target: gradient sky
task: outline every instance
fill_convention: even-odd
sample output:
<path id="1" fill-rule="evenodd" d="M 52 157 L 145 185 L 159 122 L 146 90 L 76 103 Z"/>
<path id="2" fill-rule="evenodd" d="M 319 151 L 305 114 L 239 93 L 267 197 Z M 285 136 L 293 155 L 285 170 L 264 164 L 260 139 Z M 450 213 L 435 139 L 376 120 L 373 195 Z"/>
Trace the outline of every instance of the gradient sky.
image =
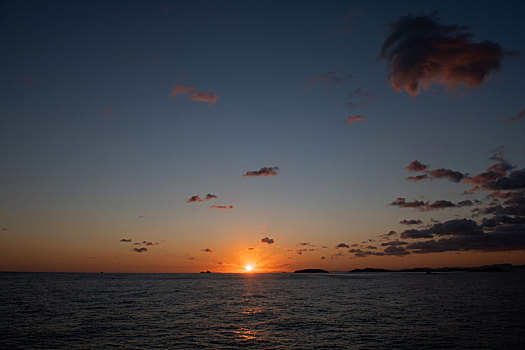
<path id="1" fill-rule="evenodd" d="M 28 271 L 185 272 L 211 271 L 238 272 L 250 263 L 258 272 L 287 271 L 308 266 L 342 271 L 360 267 L 470 266 L 497 263 L 525 264 L 525 88 L 525 34 L 522 27 L 525 5 L 523 1 L 375 1 L 3 1 L 0 5 L 0 76 L 0 208 L 1 270 Z M 416 159 L 429 167 L 413 173 L 405 168 Z M 383 44 L 393 32 L 398 41 L 381 56 Z M 448 200 L 454 207 L 442 209 L 431 207 L 435 200 Z M 426 248 L 406 230 L 426 236 Z M 423 205 L 405 209 L 396 198 Z M 427 175 L 423 181 L 406 181 L 407 176 Z M 414 225 L 399 224 L 404 220 L 422 220 Z M 489 179 L 474 176 L 486 172 L 494 176 Z M 433 36 L 420 38 L 426 27 Z M 202 201 L 187 202 L 197 194 Z M 463 194 L 477 184 L 478 188 L 469 194 Z M 421 51 L 428 43 L 431 53 Z M 218 196 L 205 201 L 206 194 Z"/>

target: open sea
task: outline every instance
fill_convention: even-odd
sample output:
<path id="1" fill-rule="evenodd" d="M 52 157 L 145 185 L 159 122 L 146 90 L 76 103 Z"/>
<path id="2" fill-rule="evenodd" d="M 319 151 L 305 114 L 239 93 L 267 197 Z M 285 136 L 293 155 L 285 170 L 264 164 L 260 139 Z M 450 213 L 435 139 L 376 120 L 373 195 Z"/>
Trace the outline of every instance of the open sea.
<path id="1" fill-rule="evenodd" d="M 73 273 L 0 273 L 0 348 L 5 349 L 105 349 L 121 348 L 132 349 L 234 349 L 238 348 L 255 349 L 525 349 L 525 271 L 495 273 L 453 272 L 427 275 L 423 273 L 299 274 L 284 273 L 268 274 L 95 274 Z"/>

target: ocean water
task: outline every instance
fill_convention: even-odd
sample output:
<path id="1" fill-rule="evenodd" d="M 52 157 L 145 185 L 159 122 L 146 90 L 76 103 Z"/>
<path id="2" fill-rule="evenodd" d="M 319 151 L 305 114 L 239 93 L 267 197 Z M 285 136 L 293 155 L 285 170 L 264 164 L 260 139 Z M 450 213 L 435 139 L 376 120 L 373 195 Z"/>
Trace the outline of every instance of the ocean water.
<path id="1" fill-rule="evenodd" d="M 497 273 L 447 273 L 426 275 L 421 273 L 316 274 L 81 274 L 55 273 L 0 273 L 0 347 L 4 349 L 97 349 L 106 348 L 233 349 L 237 348 L 256 349 L 523 349 L 525 342 L 525 271 Z"/>

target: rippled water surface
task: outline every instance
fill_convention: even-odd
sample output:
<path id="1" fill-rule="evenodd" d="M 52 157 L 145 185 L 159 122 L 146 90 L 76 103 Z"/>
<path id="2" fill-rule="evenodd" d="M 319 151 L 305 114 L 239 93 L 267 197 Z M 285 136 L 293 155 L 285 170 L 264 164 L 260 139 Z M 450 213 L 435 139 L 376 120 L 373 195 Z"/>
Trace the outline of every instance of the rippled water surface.
<path id="1" fill-rule="evenodd" d="M 525 341 L 525 272 L 485 273 L 463 273 L 425 274 L 411 273 L 339 274 L 114 274 L 18 273 L 0 273 L 0 348 L 77 348 L 174 348 L 181 349 L 204 348 L 218 349 L 229 348 L 267 349 L 278 348 L 305 349 L 450 349 L 521 349 Z"/>

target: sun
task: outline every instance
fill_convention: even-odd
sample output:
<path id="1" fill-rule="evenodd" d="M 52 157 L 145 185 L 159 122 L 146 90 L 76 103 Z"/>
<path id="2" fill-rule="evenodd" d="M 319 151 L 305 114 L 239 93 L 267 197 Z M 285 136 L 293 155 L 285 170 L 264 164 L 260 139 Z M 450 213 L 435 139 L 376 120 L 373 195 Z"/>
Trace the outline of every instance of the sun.
<path id="1" fill-rule="evenodd" d="M 254 265 L 246 265 L 245 268 L 246 272 L 252 272 L 254 267 L 252 266 Z"/>

